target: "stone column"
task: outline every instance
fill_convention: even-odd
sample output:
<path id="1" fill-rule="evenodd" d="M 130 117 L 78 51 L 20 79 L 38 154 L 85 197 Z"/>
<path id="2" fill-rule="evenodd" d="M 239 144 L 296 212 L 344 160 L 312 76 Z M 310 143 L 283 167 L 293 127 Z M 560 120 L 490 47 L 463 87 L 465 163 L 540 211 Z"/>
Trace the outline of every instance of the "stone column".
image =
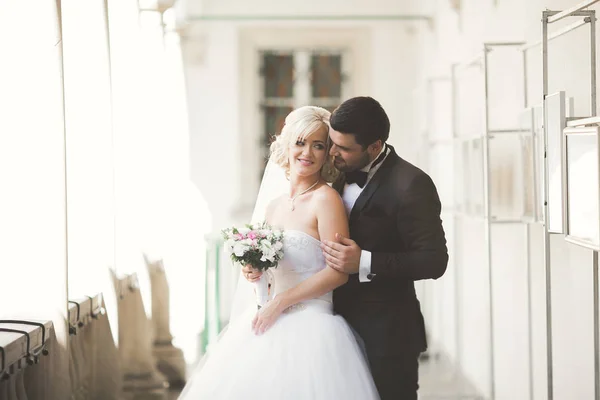
<path id="1" fill-rule="evenodd" d="M 25 390 L 24 379 L 24 370 L 20 370 L 17 374 L 16 379 L 16 386 L 17 396 L 19 400 L 28 400 L 28 397 Z"/>
<path id="2" fill-rule="evenodd" d="M 138 283 L 136 273 L 118 280 L 115 290 L 119 297 L 118 305 L 119 341 L 119 352 L 124 376 L 123 389 L 124 398 L 130 400 L 167 400 L 167 390 L 169 385 L 166 379 L 156 368 L 156 360 L 153 355 L 152 349 L 151 324 L 146 315 L 141 294 Z"/>
<path id="3" fill-rule="evenodd" d="M 113 339 L 113 336 L 107 313 L 99 313 L 95 322 L 93 343 L 94 349 L 94 360 L 93 371 L 94 377 L 93 400 L 120 400 L 122 397 L 123 381 L 123 376 L 118 349 Z M 104 299 L 102 299 L 101 308 L 105 309 Z"/>
<path id="4" fill-rule="evenodd" d="M 164 267 L 162 260 L 150 261 L 145 257 L 151 284 L 152 312 L 152 320 L 154 336 L 153 353 L 158 363 L 158 368 L 168 379 L 171 387 L 183 387 L 185 383 L 186 365 L 182 350 L 173 346 L 172 341 L 173 337 L 170 331 L 170 302 L 169 287 Z"/>

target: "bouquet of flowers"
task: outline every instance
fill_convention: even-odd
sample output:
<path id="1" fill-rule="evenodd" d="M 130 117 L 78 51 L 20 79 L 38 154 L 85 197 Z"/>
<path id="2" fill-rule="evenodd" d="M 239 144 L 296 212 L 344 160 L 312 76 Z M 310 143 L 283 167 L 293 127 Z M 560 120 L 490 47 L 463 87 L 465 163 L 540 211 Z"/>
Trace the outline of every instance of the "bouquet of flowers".
<path id="1" fill-rule="evenodd" d="M 256 269 L 264 272 L 271 268 L 277 267 L 278 263 L 283 257 L 283 232 L 272 228 L 265 222 L 250 225 L 246 225 L 243 229 L 234 227 L 222 230 L 222 233 L 225 240 L 225 250 L 229 254 L 232 261 L 243 266 L 250 264 Z M 269 297 L 268 289 L 269 285 L 267 275 L 263 274 L 259 281 L 254 283 L 257 298 L 257 302 L 259 307 L 263 306 L 267 301 Z"/>

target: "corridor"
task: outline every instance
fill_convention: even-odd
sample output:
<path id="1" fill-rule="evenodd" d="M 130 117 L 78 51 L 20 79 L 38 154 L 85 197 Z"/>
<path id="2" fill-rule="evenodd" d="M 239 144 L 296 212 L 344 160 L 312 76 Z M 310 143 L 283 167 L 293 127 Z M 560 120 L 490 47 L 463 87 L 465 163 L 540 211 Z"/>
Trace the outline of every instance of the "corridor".
<path id="1" fill-rule="evenodd" d="M 449 262 L 443 277 L 414 281 L 429 347 L 420 357 L 419 400 L 600 400 L 600 313 L 598 259 L 600 248 L 600 122 L 597 99 L 597 16 L 600 0 L 352 0 L 286 2 L 271 0 L 0 0 L 0 298 L 0 400 L 125 399 L 175 400 L 229 324 L 240 267 L 231 263 L 221 230 L 249 223 L 256 209 L 264 206 L 256 203 L 269 155 L 269 147 L 292 110 L 309 104 L 333 111 L 348 98 L 370 95 L 380 103 L 392 122 L 388 142 L 404 160 L 430 175 L 439 196 Z"/>

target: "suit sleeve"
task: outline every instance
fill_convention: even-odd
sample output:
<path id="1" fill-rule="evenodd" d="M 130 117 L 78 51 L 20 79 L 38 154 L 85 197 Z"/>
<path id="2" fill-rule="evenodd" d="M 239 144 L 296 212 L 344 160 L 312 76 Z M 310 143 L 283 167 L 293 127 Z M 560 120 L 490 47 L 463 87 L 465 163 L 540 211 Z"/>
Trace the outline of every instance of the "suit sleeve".
<path id="1" fill-rule="evenodd" d="M 372 281 L 391 278 L 414 280 L 431 279 L 437 279 L 443 275 L 447 267 L 448 257 L 445 235 L 440 217 L 441 206 L 435 185 L 427 174 L 423 173 L 416 176 L 402 196 L 402 200 L 397 216 L 397 228 L 403 244 L 404 252 L 391 253 L 373 252 L 371 262 L 371 271 L 375 276 Z"/>

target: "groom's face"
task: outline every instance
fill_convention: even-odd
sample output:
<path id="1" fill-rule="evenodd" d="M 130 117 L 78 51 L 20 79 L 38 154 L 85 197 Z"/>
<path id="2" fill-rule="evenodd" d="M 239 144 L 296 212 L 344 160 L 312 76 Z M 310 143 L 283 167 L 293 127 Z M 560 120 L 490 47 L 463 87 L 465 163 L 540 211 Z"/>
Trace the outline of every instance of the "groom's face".
<path id="1" fill-rule="evenodd" d="M 334 164 L 337 169 L 343 172 L 348 172 L 362 169 L 364 167 L 371 161 L 372 157 L 370 147 L 365 148 L 361 145 L 357 143 L 353 134 L 346 134 L 330 129 L 330 138 L 332 142 L 332 146 L 329 154 L 334 157 Z"/>

